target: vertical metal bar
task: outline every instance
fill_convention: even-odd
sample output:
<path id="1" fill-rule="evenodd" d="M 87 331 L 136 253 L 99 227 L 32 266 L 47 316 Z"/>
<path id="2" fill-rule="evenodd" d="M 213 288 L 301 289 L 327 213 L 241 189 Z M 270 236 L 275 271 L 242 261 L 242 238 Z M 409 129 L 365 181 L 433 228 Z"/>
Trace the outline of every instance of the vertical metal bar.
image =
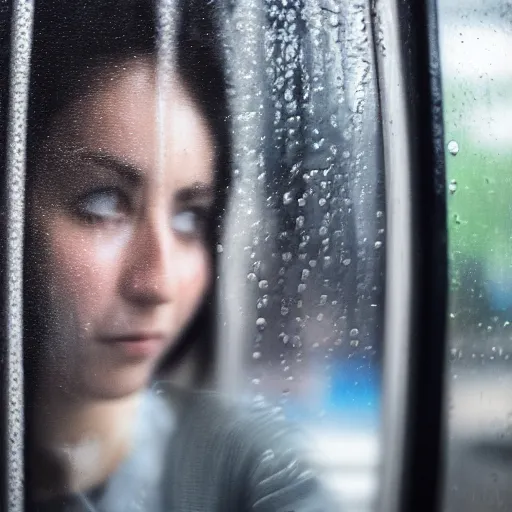
<path id="1" fill-rule="evenodd" d="M 387 232 L 385 313 L 383 389 L 383 432 L 381 442 L 382 450 L 381 495 L 378 501 L 381 512 L 395 512 L 402 511 L 401 505 L 407 456 L 405 444 L 407 425 L 407 410 L 410 386 L 410 346 L 412 322 L 412 287 L 413 271 L 411 183 L 412 165 L 409 141 L 410 129 L 407 113 L 404 68 L 399 30 L 399 16 L 397 2 L 393 0 L 378 0 L 375 5 L 377 57 L 383 128 L 384 154 L 386 174 Z"/>
<path id="2" fill-rule="evenodd" d="M 443 131 L 438 58 L 435 2 L 431 0 L 411 2 L 404 0 L 377 0 L 375 4 L 379 81 L 382 105 L 387 184 L 388 240 L 384 364 L 384 427 L 382 443 L 383 455 L 381 482 L 380 510 L 387 512 L 434 511 L 438 508 L 442 465 L 442 426 L 447 284 L 446 209 L 443 146 Z"/>
<path id="3" fill-rule="evenodd" d="M 157 7 L 157 32 L 158 36 L 157 47 L 157 120 L 159 138 L 158 143 L 158 171 L 162 177 L 165 167 L 165 163 L 167 148 L 165 140 L 168 111 L 167 107 L 171 94 L 170 90 L 173 77 L 173 73 L 176 74 L 176 67 L 175 59 L 177 36 L 177 30 L 176 23 L 179 17 L 175 0 L 158 0 Z"/>
<path id="4" fill-rule="evenodd" d="M 7 243 L 6 247 L 7 291 L 6 311 L 7 325 L 7 368 L 6 435 L 7 511 L 12 512 L 22 512 L 24 507 L 24 461 L 23 446 L 24 424 L 23 395 L 23 290 L 22 282 L 23 272 L 23 248 L 25 184 L 26 129 L 30 72 L 30 61 L 34 7 L 34 0 L 16 0 L 14 4 L 12 23 L 11 59 L 10 68 L 8 126 L 6 159 L 7 173 Z"/>

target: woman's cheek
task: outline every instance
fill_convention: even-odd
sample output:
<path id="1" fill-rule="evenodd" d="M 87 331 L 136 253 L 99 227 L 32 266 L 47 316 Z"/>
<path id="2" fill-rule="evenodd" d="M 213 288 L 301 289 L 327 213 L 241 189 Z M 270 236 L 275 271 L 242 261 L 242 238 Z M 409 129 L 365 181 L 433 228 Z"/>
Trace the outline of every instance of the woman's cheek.
<path id="1" fill-rule="evenodd" d="M 50 246 L 50 257 L 53 261 L 53 272 L 57 274 L 56 278 L 60 281 L 64 293 L 71 293 L 73 301 L 83 309 L 104 298 L 113 299 L 111 295 L 114 291 L 121 260 L 129 240 L 129 234 L 127 230 L 108 235 L 97 230 L 89 230 L 84 233 L 79 230 L 61 231 L 54 237 Z"/>
<path id="2" fill-rule="evenodd" d="M 91 246 L 94 253 L 93 257 L 99 267 L 106 268 L 114 267 L 113 269 L 117 268 L 123 257 L 129 247 L 130 241 L 132 234 L 132 229 L 128 226 L 116 229 L 113 233 L 97 231 L 94 234 Z"/>

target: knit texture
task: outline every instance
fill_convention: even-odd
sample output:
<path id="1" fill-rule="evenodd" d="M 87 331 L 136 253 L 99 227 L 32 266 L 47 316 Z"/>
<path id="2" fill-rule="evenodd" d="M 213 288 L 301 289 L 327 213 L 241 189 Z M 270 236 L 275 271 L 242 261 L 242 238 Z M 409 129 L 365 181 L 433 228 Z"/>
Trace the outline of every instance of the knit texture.
<path id="1" fill-rule="evenodd" d="M 315 473 L 302 456 L 303 439 L 299 430 L 291 427 L 279 410 L 260 405 L 244 405 L 228 401 L 214 393 L 182 390 L 165 383 L 161 383 L 151 393 L 141 416 L 143 427 L 133 454 L 117 473 L 100 487 L 80 496 L 70 496 L 41 505 L 30 505 L 29 512 L 127 512 L 139 510 L 150 512 L 341 512 L 331 502 Z"/>

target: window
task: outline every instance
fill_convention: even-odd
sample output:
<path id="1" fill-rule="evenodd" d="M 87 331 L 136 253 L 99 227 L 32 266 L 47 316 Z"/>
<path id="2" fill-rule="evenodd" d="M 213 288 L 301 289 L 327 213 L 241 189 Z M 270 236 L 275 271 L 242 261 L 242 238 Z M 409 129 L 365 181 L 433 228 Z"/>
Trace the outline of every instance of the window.
<path id="1" fill-rule="evenodd" d="M 209 436 L 217 435 L 213 415 L 204 431 L 198 419 L 186 427 L 186 413 L 204 415 L 208 405 L 195 408 L 172 385 L 172 407 L 162 408 L 169 380 L 187 388 L 200 385 L 249 402 L 252 408 L 276 406 L 306 434 L 308 450 L 303 456 L 322 471 L 321 479 L 336 510 L 373 510 L 378 486 L 386 215 L 381 121 L 371 4 L 350 1 L 323 5 L 316 2 L 118 2 L 101 0 L 76 4 L 60 1 L 14 4 L 6 12 L 5 26 L 13 29 L 12 45 L 6 37 L 8 502 L 11 510 L 46 502 L 46 506 L 108 509 L 116 499 L 128 507 L 157 510 L 158 503 L 197 508 L 179 501 L 197 478 L 191 447 L 205 443 L 200 460 L 206 480 L 224 472 L 208 472 L 205 456 L 228 466 L 229 442 L 236 442 L 227 411 L 222 417 L 220 431 L 229 427 L 225 443 L 216 457 Z M 294 466 L 283 464 L 290 451 L 268 438 L 268 450 L 254 455 L 259 423 L 241 432 L 258 471 L 243 466 L 256 479 L 262 469 L 277 468 L 271 478 L 263 471 L 262 481 L 274 481 Z M 295 481 L 278 484 L 284 507 L 304 498 Z M 260 481 L 248 488 L 248 499 L 260 503 Z M 154 483 L 171 475 L 171 493 Z M 197 498 L 211 505 L 203 485 Z M 293 476 L 301 483 L 305 472 Z"/>
<path id="2" fill-rule="evenodd" d="M 323 510 L 405 512 L 411 510 L 502 510 L 510 508 L 508 459 L 511 412 L 507 400 L 510 323 L 509 134 L 510 2 L 323 0 L 106 0 L 29 2 L 19 0 L 0 6 L 0 138 L 5 176 L 1 199 L 1 279 L 5 350 L 0 362 L 5 403 L 1 410 L 2 510 L 217 510 L 285 510 L 311 506 Z"/>
<path id="3" fill-rule="evenodd" d="M 448 402 L 448 468 L 445 495 L 445 510 L 505 510 L 511 507 L 509 456 L 510 408 L 508 398 L 510 343 L 510 171 L 510 86 L 512 78 L 511 57 L 510 2 L 494 1 L 479 5 L 472 2 L 440 2 L 439 9 L 446 137 L 447 178 L 449 190 L 448 217 L 450 276 Z"/>

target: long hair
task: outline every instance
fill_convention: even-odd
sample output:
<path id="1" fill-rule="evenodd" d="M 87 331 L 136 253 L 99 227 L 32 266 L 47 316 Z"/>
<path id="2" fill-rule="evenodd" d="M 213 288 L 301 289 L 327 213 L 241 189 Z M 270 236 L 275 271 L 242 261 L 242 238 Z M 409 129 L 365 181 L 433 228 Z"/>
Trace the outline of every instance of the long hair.
<path id="1" fill-rule="evenodd" d="M 92 79 L 101 79 L 101 70 L 113 70 L 122 63 L 138 57 L 153 57 L 157 66 L 158 29 L 156 3 L 152 0 L 82 0 L 78 2 L 67 0 L 47 0 L 37 4 L 34 27 L 29 106 L 27 187 L 31 187 L 31 177 L 37 162 L 38 151 L 47 134 L 49 124 L 57 114 L 87 91 Z M 203 0 L 179 0 L 176 6 L 174 61 L 175 69 L 206 120 L 214 139 L 216 151 L 215 179 L 216 183 L 216 199 L 210 228 L 207 233 L 212 265 L 216 269 L 216 246 L 220 236 L 222 215 L 224 210 L 230 179 L 229 117 L 223 59 L 223 52 L 218 20 L 219 10 L 214 3 Z M 196 349 L 198 361 L 197 374 L 205 379 L 213 368 L 215 320 L 214 290 L 210 290 L 202 306 L 182 337 L 165 358 L 159 370 L 167 370 L 185 357 L 192 349 Z M 31 261 L 31 236 L 28 228 L 26 241 L 25 272 L 25 362 L 27 378 L 35 377 L 42 369 L 37 367 L 37 345 L 30 341 L 45 333 L 44 305 L 38 303 L 31 280 L 34 270 Z"/>

